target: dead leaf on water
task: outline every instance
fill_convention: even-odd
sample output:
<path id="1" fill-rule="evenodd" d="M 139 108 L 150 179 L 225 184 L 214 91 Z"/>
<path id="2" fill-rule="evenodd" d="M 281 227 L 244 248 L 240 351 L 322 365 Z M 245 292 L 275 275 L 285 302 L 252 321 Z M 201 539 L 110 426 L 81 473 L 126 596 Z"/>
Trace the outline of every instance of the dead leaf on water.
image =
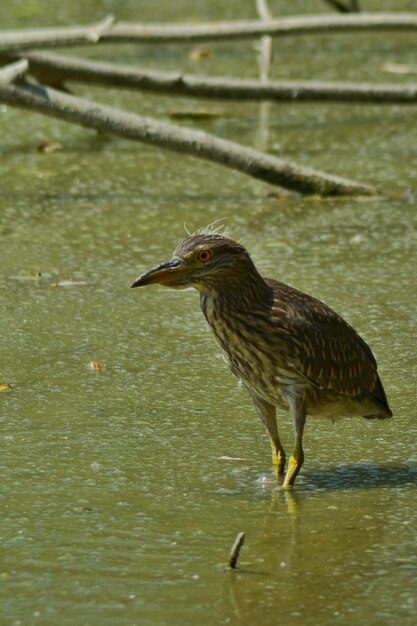
<path id="1" fill-rule="evenodd" d="M 63 151 L 64 147 L 62 143 L 50 141 L 46 141 L 38 144 L 35 148 L 36 152 L 41 153 L 47 154 L 52 153 L 59 151 Z"/>
<path id="2" fill-rule="evenodd" d="M 90 369 L 96 371 L 100 371 L 100 372 L 104 371 L 105 367 L 104 366 L 101 362 L 97 361 L 93 360 L 95 361 L 90 361 L 89 366 Z"/>
<path id="3" fill-rule="evenodd" d="M 210 56 L 211 54 L 211 50 L 207 48 L 195 48 L 190 51 L 188 55 L 189 59 L 197 61 L 204 59 Z"/>
<path id="4" fill-rule="evenodd" d="M 0 392 L 5 391 L 11 390 L 12 388 L 13 387 L 9 384 L 0 384 Z"/>
<path id="5" fill-rule="evenodd" d="M 272 198 L 278 201 L 285 201 L 287 198 L 288 197 L 283 194 L 279 194 L 274 192 L 269 192 L 267 195 L 267 197 Z"/>

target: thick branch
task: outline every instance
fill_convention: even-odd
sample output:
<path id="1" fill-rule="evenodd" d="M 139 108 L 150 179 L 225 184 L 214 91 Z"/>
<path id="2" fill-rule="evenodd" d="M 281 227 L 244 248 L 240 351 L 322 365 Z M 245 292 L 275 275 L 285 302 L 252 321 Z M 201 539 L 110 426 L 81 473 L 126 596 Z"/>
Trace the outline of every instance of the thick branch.
<path id="1" fill-rule="evenodd" d="M 303 193 L 316 193 L 324 195 L 373 195 L 378 192 L 375 188 L 297 165 L 251 149 L 200 131 L 191 130 L 171 124 L 140 116 L 62 93 L 50 88 L 24 83 L 18 86 L 0 83 L 0 100 L 8 104 L 31 110 L 86 127 L 115 134 L 120 136 L 222 164 L 274 185 L 279 185 Z"/>
<path id="2" fill-rule="evenodd" d="M 37 47 L 49 47 L 91 44 L 97 42 L 101 43 L 116 42 L 159 43 L 186 42 L 256 38 L 263 36 L 279 37 L 293 35 L 363 31 L 417 30 L 417 13 L 357 13 L 357 14 L 292 17 L 265 21 L 255 20 L 204 23 L 200 24 L 134 24 L 120 22 L 110 27 L 108 17 L 97 26 L 41 29 L 20 31 L 0 31 L 0 52 L 18 49 L 22 50 Z M 104 22 L 105 28 L 99 29 Z"/>
<path id="3" fill-rule="evenodd" d="M 213 78 L 195 75 L 183 75 L 178 72 L 164 72 L 153 70 L 141 70 L 128 66 L 85 60 L 77 57 L 60 55 L 47 52 L 29 52 L 25 56 L 29 61 L 29 71 L 41 81 L 53 85 L 69 81 L 78 81 L 154 92 L 196 97 L 223 99 L 258 100 L 293 101 L 329 101 L 370 103 L 409 104 L 417 102 L 417 84 L 402 86 L 395 84 L 385 84 L 375 85 L 343 82 L 277 81 L 240 80 L 223 77 Z"/>

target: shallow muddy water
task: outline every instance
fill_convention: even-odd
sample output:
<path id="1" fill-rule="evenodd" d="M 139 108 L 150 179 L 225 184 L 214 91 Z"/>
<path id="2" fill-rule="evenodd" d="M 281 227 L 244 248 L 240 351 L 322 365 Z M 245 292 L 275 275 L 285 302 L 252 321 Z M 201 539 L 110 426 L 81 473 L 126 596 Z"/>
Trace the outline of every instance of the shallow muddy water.
<path id="1" fill-rule="evenodd" d="M 252 146 L 264 142 L 273 154 L 376 185 L 393 194 L 379 199 L 303 199 L 210 164 L 105 136 L 0 105 L 0 383 L 13 386 L 0 394 L 0 542 L 0 620 L 2 625 L 104 626 L 224 624 L 273 626 L 414 624 L 416 611 L 416 392 L 415 175 L 417 163 L 416 112 L 414 107 L 303 104 L 269 105 L 268 137 L 261 131 L 261 105 L 173 99 L 73 85 L 74 92 L 166 120 L 174 113 L 203 109 L 218 113 L 213 119 L 180 121 Z M 200 312 L 196 291 L 174 292 L 158 287 L 130 291 L 130 284 L 143 270 L 168 258 L 186 232 L 222 218 L 232 235 L 244 242 L 263 274 L 282 280 L 325 300 L 355 327 L 373 348 L 395 418 L 377 423 L 355 418 L 337 422 L 309 419 L 305 436 L 306 463 L 292 493 L 279 491 L 271 471 L 269 441 L 247 395 L 227 369 Z M 286 39 L 276 46 L 275 76 L 399 80 L 380 71 L 384 62 L 412 63 L 415 35 L 352 35 L 335 37 Z M 93 54 L 132 63 L 137 53 L 146 67 L 178 67 L 201 73 L 256 76 L 254 50 L 250 43 L 210 45 L 213 53 L 198 65 L 188 59 L 189 46 L 101 48 Z M 8 2 L 1 6 L 2 28 L 94 21 L 110 10 L 123 20 L 139 15 L 134 2 L 61 3 L 44 1 L 35 4 Z M 252 3 L 175 3 L 162 2 L 159 9 L 166 19 L 254 17 Z M 225 571 L 229 551 L 238 531 L 247 533 L 236 572 Z M 44 155 L 34 149 L 42 141 L 60 142 L 63 150 Z M 286 449 L 292 446 L 292 428 L 287 417 L 279 417 Z M 143 3 L 142 19 L 157 20 L 155 3 Z M 401 2 L 397 9 L 412 10 L 413 3 Z M 92 360 L 103 364 L 103 371 L 89 367 Z M 325 10 L 324 3 L 314 2 L 314 11 Z"/>

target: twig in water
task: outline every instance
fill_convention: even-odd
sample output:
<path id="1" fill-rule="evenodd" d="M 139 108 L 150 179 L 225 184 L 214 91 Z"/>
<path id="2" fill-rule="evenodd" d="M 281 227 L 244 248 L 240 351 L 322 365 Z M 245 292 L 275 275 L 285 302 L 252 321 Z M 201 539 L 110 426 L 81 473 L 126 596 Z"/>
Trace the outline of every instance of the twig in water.
<path id="1" fill-rule="evenodd" d="M 272 38 L 269 36 L 262 36 L 260 43 L 259 57 L 260 79 L 263 83 L 269 80 L 271 66 L 272 52 Z M 260 19 L 266 22 L 273 19 L 268 7 L 267 0 L 256 0 L 257 11 Z"/>
<path id="2" fill-rule="evenodd" d="M 272 58 L 272 38 L 269 36 L 263 36 L 260 41 L 259 54 L 259 78 L 262 83 L 266 83 L 270 77 Z M 265 101 L 261 103 L 259 111 L 259 137 L 258 148 L 263 151 L 267 150 L 269 134 L 270 111 L 271 107 L 271 103 Z M 272 20 L 272 15 L 269 9 L 267 0 L 256 0 L 256 5 L 258 14 L 261 20 L 268 21 Z"/>
<path id="3" fill-rule="evenodd" d="M 237 568 L 237 562 L 239 557 L 240 551 L 244 543 L 245 536 L 245 532 L 239 532 L 232 547 L 229 558 L 229 566 L 232 570 Z"/>

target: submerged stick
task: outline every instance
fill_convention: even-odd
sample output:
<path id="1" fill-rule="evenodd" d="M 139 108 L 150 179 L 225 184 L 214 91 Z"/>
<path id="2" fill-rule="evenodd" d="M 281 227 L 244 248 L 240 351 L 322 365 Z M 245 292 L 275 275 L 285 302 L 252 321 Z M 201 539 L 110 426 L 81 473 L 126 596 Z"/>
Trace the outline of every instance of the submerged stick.
<path id="1" fill-rule="evenodd" d="M 417 102 L 417 84 L 400 85 L 387 83 L 377 84 L 345 82 L 305 81 L 279 81 L 247 79 L 243 80 L 226 77 L 212 77 L 145 69 L 113 63 L 87 60 L 79 57 L 46 52 L 30 52 L 24 53 L 8 53 L 9 58 L 26 58 L 29 63 L 29 72 L 41 82 L 54 85 L 69 81 L 76 81 L 156 93 L 165 93 L 200 98 L 231 99 L 256 101 L 263 100 L 300 102 L 305 101 L 348 102 L 390 104 L 411 104 Z"/>
<path id="2" fill-rule="evenodd" d="M 254 150 L 231 141 L 218 138 L 210 134 L 127 112 L 111 107 L 63 93 L 54 89 L 27 83 L 16 85 L 3 84 L 0 80 L 0 101 L 10 105 L 34 111 L 86 127 L 115 134 L 119 136 L 214 162 L 247 174 L 262 181 L 306 194 L 337 195 L 377 195 L 378 191 L 375 187 L 328 174 Z"/>
<path id="3" fill-rule="evenodd" d="M 232 570 L 237 568 L 237 563 L 240 553 L 240 551 L 244 543 L 245 537 L 245 532 L 240 532 L 237 536 L 231 550 L 229 558 L 229 566 Z"/>

